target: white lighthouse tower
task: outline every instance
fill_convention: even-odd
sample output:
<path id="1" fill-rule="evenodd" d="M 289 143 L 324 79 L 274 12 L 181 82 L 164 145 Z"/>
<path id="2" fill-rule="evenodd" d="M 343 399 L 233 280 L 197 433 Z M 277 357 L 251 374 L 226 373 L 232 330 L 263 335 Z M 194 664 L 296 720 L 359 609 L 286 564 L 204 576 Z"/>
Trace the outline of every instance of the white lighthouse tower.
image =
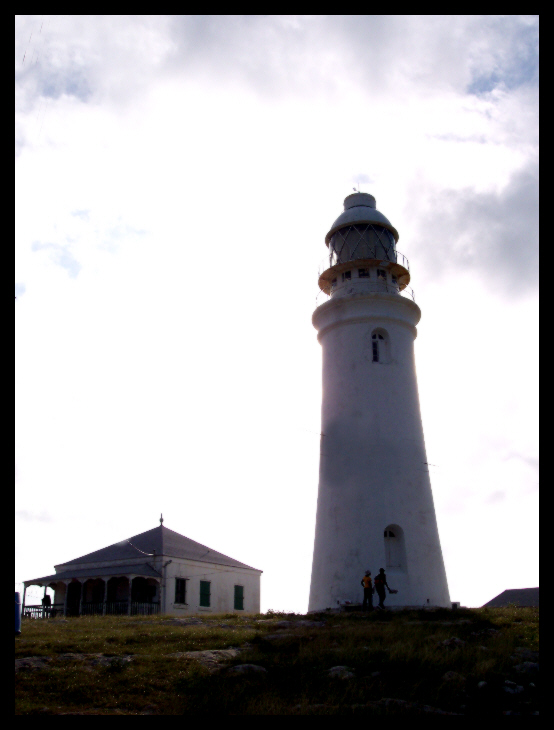
<path id="1" fill-rule="evenodd" d="M 406 288 L 410 280 L 408 260 L 395 249 L 399 234 L 385 216 L 376 210 L 375 197 L 358 191 L 344 199 L 344 211 L 335 221 L 325 239 L 329 250 L 318 285 L 331 298 L 316 309 L 312 318 L 323 350 L 323 389 L 319 488 L 309 610 L 321 610 L 347 601 L 358 603 L 362 596 L 361 579 L 366 568 L 375 576 L 381 567 L 386 569 L 388 584 L 399 592 L 386 598 L 391 606 L 450 606 L 450 600 L 433 503 L 421 419 L 414 359 L 414 343 L 421 312 Z"/>

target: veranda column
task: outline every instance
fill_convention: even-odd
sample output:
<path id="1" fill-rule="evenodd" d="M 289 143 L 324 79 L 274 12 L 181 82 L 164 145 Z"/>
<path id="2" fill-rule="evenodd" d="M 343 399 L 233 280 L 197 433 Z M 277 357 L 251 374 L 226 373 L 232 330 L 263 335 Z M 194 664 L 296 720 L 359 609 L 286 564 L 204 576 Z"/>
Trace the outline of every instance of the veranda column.
<path id="1" fill-rule="evenodd" d="M 130 576 L 129 577 L 129 582 L 128 603 L 128 610 L 127 615 L 131 615 L 131 602 L 132 588 L 132 584 L 134 576 L 132 575 Z"/>
<path id="2" fill-rule="evenodd" d="M 79 616 L 83 615 L 82 614 L 82 611 L 84 599 L 84 590 L 86 581 L 84 582 L 79 581 L 81 588 L 79 606 Z"/>
<path id="3" fill-rule="evenodd" d="M 67 581 L 61 581 L 63 582 L 65 586 L 64 605 L 63 612 L 64 610 L 64 617 L 67 617 L 67 610 L 68 592 L 68 588 L 69 582 Z"/>

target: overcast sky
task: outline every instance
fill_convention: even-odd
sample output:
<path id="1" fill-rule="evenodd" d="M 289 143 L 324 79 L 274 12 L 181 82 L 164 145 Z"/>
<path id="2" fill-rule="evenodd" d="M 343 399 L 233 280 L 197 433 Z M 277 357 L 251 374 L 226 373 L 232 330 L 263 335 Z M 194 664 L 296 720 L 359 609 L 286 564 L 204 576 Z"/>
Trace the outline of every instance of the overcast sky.
<path id="1" fill-rule="evenodd" d="M 538 231 L 538 19 L 534 16 L 16 16 L 16 582 L 53 572 L 53 566 L 156 526 L 162 511 L 167 527 L 262 570 L 262 609 L 307 610 L 317 496 L 322 358 L 310 317 L 316 304 L 318 264 L 326 252 L 324 237 L 354 185 L 376 197 L 377 206 L 400 232 L 398 249 L 410 259 L 413 287 L 422 315 L 415 347 L 421 405 L 437 518 L 452 600 L 479 606 L 504 589 L 538 585 L 537 317 Z"/>

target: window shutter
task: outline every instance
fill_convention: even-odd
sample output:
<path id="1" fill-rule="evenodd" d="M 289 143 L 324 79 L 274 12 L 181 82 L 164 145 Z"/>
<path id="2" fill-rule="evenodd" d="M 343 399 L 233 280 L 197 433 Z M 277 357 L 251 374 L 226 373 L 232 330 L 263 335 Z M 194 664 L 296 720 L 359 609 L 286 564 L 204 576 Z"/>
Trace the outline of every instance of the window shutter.
<path id="1" fill-rule="evenodd" d="M 200 581 L 200 601 L 199 605 L 205 607 L 210 607 L 210 586 L 211 586 L 210 582 L 204 581 Z"/>
<path id="2" fill-rule="evenodd" d="M 244 610 L 244 587 L 239 585 L 234 585 L 234 610 Z"/>

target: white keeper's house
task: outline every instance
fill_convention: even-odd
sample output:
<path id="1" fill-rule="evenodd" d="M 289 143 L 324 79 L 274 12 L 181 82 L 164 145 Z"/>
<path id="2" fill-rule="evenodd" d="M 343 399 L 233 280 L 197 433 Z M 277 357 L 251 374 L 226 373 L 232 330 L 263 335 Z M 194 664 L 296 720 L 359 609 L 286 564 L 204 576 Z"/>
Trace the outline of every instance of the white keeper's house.
<path id="1" fill-rule="evenodd" d="M 23 617 L 37 617 L 118 614 L 139 615 L 160 613 L 178 615 L 202 613 L 260 612 L 260 571 L 198 543 L 165 527 L 161 518 L 160 525 L 153 529 L 70 561 L 55 566 L 55 574 L 23 582 L 25 589 L 33 584 L 44 587 L 54 589 L 54 601 L 50 606 L 47 598 L 40 606 L 25 606 L 25 592 L 23 599 Z"/>

